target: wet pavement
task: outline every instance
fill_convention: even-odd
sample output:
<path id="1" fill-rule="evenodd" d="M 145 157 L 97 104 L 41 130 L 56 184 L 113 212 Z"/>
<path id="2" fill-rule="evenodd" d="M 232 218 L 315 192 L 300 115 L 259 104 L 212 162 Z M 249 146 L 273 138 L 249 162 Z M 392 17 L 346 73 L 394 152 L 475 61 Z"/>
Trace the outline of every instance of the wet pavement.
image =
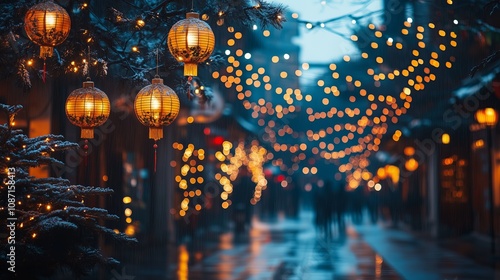
<path id="1" fill-rule="evenodd" d="M 376 226 L 365 226 L 357 226 L 356 230 L 362 234 L 367 243 L 380 254 L 383 255 L 386 261 L 395 268 L 398 273 L 405 279 L 410 279 L 441 280 L 445 279 L 452 280 L 459 280 L 500 279 L 500 271 L 481 264 L 473 260 L 441 247 L 434 242 L 418 239 L 411 235 L 401 230 L 387 228 L 383 229 Z"/>
<path id="2" fill-rule="evenodd" d="M 189 267 L 188 279 L 329 279 L 402 279 L 392 268 L 385 264 L 381 256 L 376 254 L 359 236 L 352 228 L 348 228 L 345 234 L 333 236 L 329 239 L 317 234 L 312 227 L 293 222 L 285 222 L 279 223 L 275 226 L 256 222 L 254 227 L 250 232 L 249 236 L 240 236 L 234 237 L 231 233 L 221 237 L 221 247 L 225 248 L 205 258 L 200 262 Z"/>
<path id="3" fill-rule="evenodd" d="M 192 252 L 184 245 L 178 247 L 178 262 L 170 266 L 164 279 L 201 279 L 205 280 L 218 279 L 253 279 L 257 280 L 270 279 L 274 280 L 283 279 L 372 279 L 461 280 L 500 279 L 500 271 L 494 269 L 441 247 L 435 243 L 421 239 L 403 231 L 370 224 L 354 225 L 348 223 L 344 231 L 340 232 L 335 228 L 329 236 L 316 232 L 312 222 L 312 215 L 305 214 L 298 220 L 280 220 L 269 222 L 254 220 L 253 227 L 247 235 L 235 236 L 231 233 L 222 234 L 210 250 L 208 245 L 203 252 Z"/>

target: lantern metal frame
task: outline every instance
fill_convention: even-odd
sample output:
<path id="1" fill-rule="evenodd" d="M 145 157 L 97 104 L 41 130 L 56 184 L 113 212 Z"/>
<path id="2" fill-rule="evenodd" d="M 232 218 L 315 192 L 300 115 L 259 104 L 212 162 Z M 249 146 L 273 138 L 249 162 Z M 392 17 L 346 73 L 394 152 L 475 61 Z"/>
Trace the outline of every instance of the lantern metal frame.
<path id="1" fill-rule="evenodd" d="M 81 127 L 81 138 L 88 139 L 94 138 L 94 128 L 105 123 L 109 116 L 110 112 L 110 101 L 106 94 L 101 90 L 95 87 L 94 86 L 94 82 L 90 81 L 85 81 L 82 88 L 77 89 L 71 92 L 66 101 L 65 109 L 68 120 L 74 125 Z"/>
<path id="2" fill-rule="evenodd" d="M 195 12 L 188 12 L 186 15 L 186 19 L 181 20 L 173 25 L 168 35 L 167 44 L 170 52 L 178 62 L 184 63 L 184 76 L 197 76 L 197 65 L 203 62 L 209 58 L 213 51 L 215 46 L 215 36 L 210 26 L 205 22 L 199 19 L 199 14 Z"/>
<path id="3" fill-rule="evenodd" d="M 40 57 L 44 58 L 53 56 L 53 48 L 65 41 L 69 35 L 71 28 L 71 20 L 69 15 L 64 8 L 56 4 L 51 0 L 32 6 L 26 13 L 24 21 L 24 28 L 29 39 L 40 46 Z"/>
<path id="4" fill-rule="evenodd" d="M 136 96 L 134 103 L 134 109 L 137 119 L 144 125 L 149 127 L 149 138 L 156 141 L 163 138 L 163 127 L 170 124 L 175 121 L 179 113 L 180 107 L 180 102 L 178 97 L 174 90 L 164 84 L 162 79 L 157 76 L 152 80 L 152 84 L 142 88 Z"/>

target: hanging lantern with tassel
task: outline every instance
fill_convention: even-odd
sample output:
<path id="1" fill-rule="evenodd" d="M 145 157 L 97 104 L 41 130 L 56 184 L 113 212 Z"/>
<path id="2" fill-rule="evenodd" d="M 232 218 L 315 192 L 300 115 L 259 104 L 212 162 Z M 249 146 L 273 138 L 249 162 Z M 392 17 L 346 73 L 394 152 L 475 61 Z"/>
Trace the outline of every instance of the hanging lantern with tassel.
<path id="1" fill-rule="evenodd" d="M 212 30 L 207 23 L 199 19 L 199 14 L 194 12 L 188 12 L 186 15 L 186 19 L 180 21 L 173 25 L 168 35 L 167 44 L 170 52 L 176 60 L 184 64 L 184 76 L 197 76 L 197 64 L 204 62 L 205 60 L 209 58 L 214 49 L 215 43 L 215 38 Z"/>
<path id="2" fill-rule="evenodd" d="M 44 59 L 53 55 L 53 48 L 66 40 L 70 32 L 71 26 L 71 21 L 69 15 L 64 8 L 56 4 L 51 0 L 43 2 L 34 6 L 29 9 L 25 16 L 24 25 L 26 33 L 30 40 L 39 45 L 40 45 L 40 57 Z"/>
<path id="3" fill-rule="evenodd" d="M 94 128 L 103 124 L 108 119 L 110 112 L 110 103 L 106 94 L 98 88 L 94 87 L 94 83 L 89 79 L 83 83 L 83 88 L 77 89 L 70 93 L 66 101 L 66 114 L 70 122 L 75 125 L 81 127 L 81 138 L 88 139 L 94 138 Z"/>
<path id="4" fill-rule="evenodd" d="M 156 150 L 157 146 L 156 141 L 163 138 L 163 127 L 172 123 L 176 118 L 179 112 L 180 106 L 180 102 L 176 93 L 169 87 L 163 84 L 163 80 L 157 74 L 151 84 L 141 89 L 137 95 L 134 102 L 134 110 L 139 121 L 144 125 L 149 127 L 149 138 L 155 141 L 154 147 L 155 149 L 155 172 L 156 170 Z"/>

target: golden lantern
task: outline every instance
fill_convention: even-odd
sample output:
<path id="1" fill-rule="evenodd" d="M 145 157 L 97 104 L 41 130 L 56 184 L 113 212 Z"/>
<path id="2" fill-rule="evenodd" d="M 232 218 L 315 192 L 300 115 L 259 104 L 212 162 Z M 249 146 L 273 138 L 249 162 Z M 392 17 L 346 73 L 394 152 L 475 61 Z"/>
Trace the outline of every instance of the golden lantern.
<path id="1" fill-rule="evenodd" d="M 40 45 L 40 57 L 44 58 L 53 56 L 53 48 L 65 41 L 69 34 L 71 27 L 71 21 L 69 15 L 64 8 L 63 8 L 50 0 L 31 7 L 25 15 L 24 25 L 26 33 L 30 40 L 39 45 Z"/>
<path id="2" fill-rule="evenodd" d="M 81 127 L 81 138 L 89 139 L 94 137 L 94 128 L 103 124 L 108 119 L 110 112 L 110 103 L 106 94 L 102 91 L 94 86 L 94 82 L 90 81 L 85 81 L 83 84 L 83 88 L 76 89 L 69 95 L 66 101 L 66 114 L 70 122 L 75 125 Z"/>
<path id="3" fill-rule="evenodd" d="M 176 118 L 179 112 L 180 106 L 180 102 L 176 93 L 169 87 L 163 84 L 163 80 L 157 76 L 152 80 L 152 84 L 141 89 L 137 95 L 134 102 L 134 110 L 139 121 L 144 125 L 149 127 L 149 138 L 156 141 L 163 138 L 163 126 L 171 124 Z"/>
<path id="4" fill-rule="evenodd" d="M 169 32 L 167 42 L 170 52 L 177 61 L 184 63 L 184 76 L 197 76 L 197 65 L 209 58 L 214 49 L 215 42 L 215 38 L 211 28 L 207 23 L 199 19 L 199 14 L 194 12 L 188 12 L 185 19 L 174 24 Z"/>

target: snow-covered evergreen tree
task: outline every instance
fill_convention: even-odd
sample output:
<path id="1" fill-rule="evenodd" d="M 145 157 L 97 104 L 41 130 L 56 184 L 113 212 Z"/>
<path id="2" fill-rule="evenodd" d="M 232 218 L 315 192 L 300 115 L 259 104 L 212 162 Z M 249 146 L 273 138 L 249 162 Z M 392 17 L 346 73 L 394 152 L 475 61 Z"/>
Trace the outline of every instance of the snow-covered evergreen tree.
<path id="1" fill-rule="evenodd" d="M 98 238 L 105 238 L 127 243 L 137 241 L 121 233 L 117 233 L 101 224 L 106 220 L 119 218 L 104 209 L 86 206 L 86 199 L 97 196 L 106 196 L 114 192 L 108 188 L 73 185 L 67 180 L 62 178 L 36 178 L 29 176 L 29 168 L 49 165 L 54 163 L 63 164 L 52 156 L 69 149 L 77 149 L 78 145 L 64 140 L 62 136 L 52 135 L 30 138 L 24 134 L 22 130 L 14 129 L 11 124 L 17 112 L 21 110 L 22 106 L 8 106 L 0 103 L 0 110 L 8 115 L 8 123 L 0 125 L 0 220 L 2 225 L 0 229 L 0 279 L 37 279 L 43 276 L 49 276 L 62 272 L 74 278 L 87 274 L 98 264 L 109 266 L 117 265 L 118 261 L 113 258 L 104 256 L 98 247 Z"/>

